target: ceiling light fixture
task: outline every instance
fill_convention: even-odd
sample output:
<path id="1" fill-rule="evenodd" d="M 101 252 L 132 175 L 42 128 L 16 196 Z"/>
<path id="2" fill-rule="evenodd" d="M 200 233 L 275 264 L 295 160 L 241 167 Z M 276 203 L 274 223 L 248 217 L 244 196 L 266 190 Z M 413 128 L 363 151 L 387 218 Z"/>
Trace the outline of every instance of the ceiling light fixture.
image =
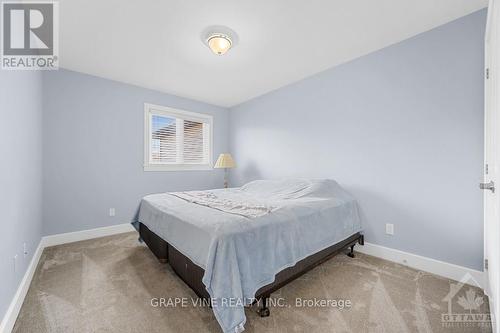
<path id="1" fill-rule="evenodd" d="M 226 27 L 222 26 L 213 26 L 204 30 L 201 37 L 204 44 L 209 47 L 212 52 L 217 55 L 223 55 L 236 45 L 236 43 L 238 40 L 236 33 L 230 29 Z"/>
<path id="2" fill-rule="evenodd" d="M 223 34 L 222 34 L 217 33 L 210 36 L 207 41 L 207 44 L 214 54 L 221 55 L 225 54 L 231 47 L 232 46 L 232 42 L 230 37 Z"/>

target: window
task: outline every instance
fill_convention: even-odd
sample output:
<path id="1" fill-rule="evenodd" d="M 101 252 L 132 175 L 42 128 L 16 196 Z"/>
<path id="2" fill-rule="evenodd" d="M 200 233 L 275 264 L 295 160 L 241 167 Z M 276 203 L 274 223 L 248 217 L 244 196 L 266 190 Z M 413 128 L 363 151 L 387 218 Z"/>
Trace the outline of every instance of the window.
<path id="1" fill-rule="evenodd" d="M 145 104 L 145 152 L 144 171 L 194 170 L 206 170 L 212 168 L 212 126 L 213 120 L 212 116 L 180 110 L 149 104 Z"/>

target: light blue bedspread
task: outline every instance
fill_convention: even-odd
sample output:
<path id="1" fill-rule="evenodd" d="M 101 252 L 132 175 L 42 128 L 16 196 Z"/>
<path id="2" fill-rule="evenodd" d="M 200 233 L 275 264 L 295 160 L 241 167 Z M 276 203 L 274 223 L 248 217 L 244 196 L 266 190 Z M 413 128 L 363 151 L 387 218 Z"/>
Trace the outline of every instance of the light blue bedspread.
<path id="1" fill-rule="evenodd" d="M 246 320 L 243 304 L 248 305 L 252 302 L 257 290 L 274 281 L 276 274 L 285 268 L 295 265 L 299 261 L 348 237 L 361 230 L 361 226 L 356 201 L 333 180 L 316 180 L 295 179 L 276 181 L 255 181 L 247 184 L 240 188 L 212 190 L 207 197 L 220 199 L 213 208 L 210 203 L 199 204 L 186 199 L 186 195 L 156 194 L 143 197 L 137 219 L 206 271 L 202 281 L 214 301 L 213 311 L 224 332 L 243 332 Z M 244 209 L 258 205 L 269 207 L 269 212 L 261 216 L 249 218 L 237 213 L 230 213 L 236 208 L 232 207 L 218 209 L 221 203 L 226 201 L 233 205 L 239 202 Z"/>

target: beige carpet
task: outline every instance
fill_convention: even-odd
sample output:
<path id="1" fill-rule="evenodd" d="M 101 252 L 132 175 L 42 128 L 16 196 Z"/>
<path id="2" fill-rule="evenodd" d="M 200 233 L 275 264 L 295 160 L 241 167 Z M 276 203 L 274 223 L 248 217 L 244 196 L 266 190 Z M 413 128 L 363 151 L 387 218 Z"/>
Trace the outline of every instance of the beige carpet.
<path id="1" fill-rule="evenodd" d="M 13 331 L 18 333 L 69 332 L 221 332 L 210 308 L 192 306 L 191 298 L 196 299 L 194 293 L 175 275 L 168 265 L 159 263 L 144 245 L 139 244 L 135 232 L 48 248 L 44 252 Z M 450 285 L 453 281 L 372 257 L 360 254 L 354 259 L 340 254 L 283 288 L 273 296 L 278 307 L 271 307 L 271 317 L 260 318 L 252 307 L 246 310 L 247 319 L 246 332 L 474 332 L 491 332 L 489 324 L 471 322 L 472 315 L 465 316 L 466 322 L 453 323 L 451 328 L 443 325 L 442 314 L 452 313 L 465 314 L 479 314 L 488 312 L 487 298 L 480 290 L 463 285 L 452 298 L 449 308 L 445 298 L 450 291 Z M 296 298 L 329 302 L 328 306 L 312 307 L 296 307 Z M 172 307 L 167 297 L 177 297 L 189 301 L 187 307 Z M 340 299 L 352 302 L 352 307 L 340 310 L 333 302 Z M 167 298 L 163 307 L 152 307 L 151 298 Z"/>

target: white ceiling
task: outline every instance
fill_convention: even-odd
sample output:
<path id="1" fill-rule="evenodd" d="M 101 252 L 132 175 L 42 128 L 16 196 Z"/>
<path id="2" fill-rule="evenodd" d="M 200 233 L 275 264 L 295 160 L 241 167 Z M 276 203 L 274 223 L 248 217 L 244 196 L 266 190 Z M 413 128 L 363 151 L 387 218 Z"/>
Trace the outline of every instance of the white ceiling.
<path id="1" fill-rule="evenodd" d="M 221 106 L 229 107 L 316 73 L 418 34 L 487 6 L 487 0 L 252 0 L 132 0 L 60 0 L 60 59 L 61 67 L 194 99 Z M 209 25 L 225 25 L 236 31 L 239 36 L 239 44 L 223 56 L 216 56 L 200 41 L 200 33 Z"/>

